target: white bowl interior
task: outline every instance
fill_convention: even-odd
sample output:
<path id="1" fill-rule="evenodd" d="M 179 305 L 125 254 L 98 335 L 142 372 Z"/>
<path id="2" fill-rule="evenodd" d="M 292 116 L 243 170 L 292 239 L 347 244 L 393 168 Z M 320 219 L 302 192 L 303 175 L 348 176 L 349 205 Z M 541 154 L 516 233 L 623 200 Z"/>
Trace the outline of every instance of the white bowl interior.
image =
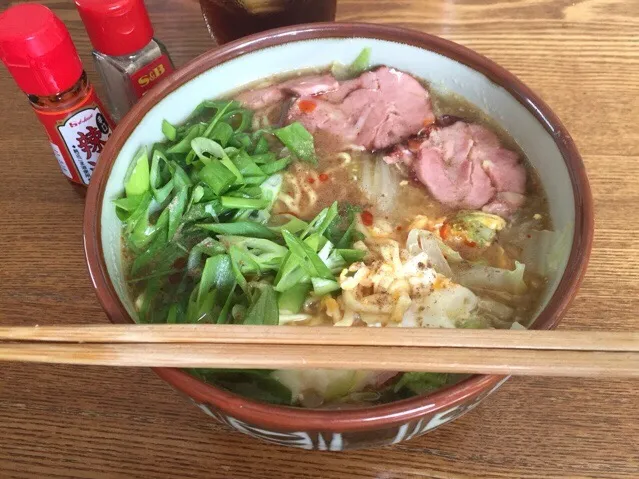
<path id="1" fill-rule="evenodd" d="M 106 188 L 101 214 L 101 237 L 108 273 L 119 297 L 131 316 L 137 317 L 126 288 L 121 251 L 121 222 L 117 217 L 112 202 L 122 194 L 124 177 L 129 164 L 138 147 L 162 140 L 161 123 L 164 118 L 174 125 L 183 121 L 203 99 L 215 98 L 236 90 L 242 86 L 270 76 L 301 69 L 328 66 L 335 60 L 346 64 L 352 61 L 364 47 L 372 47 L 372 64 L 385 64 L 410 73 L 429 82 L 436 91 L 457 93 L 476 105 L 505 128 L 520 146 L 539 174 L 549 200 L 550 212 L 555 229 L 567 235 L 565 239 L 568 245 L 572 244 L 575 212 L 573 192 L 567 168 L 553 139 L 535 117 L 505 90 L 480 73 L 463 64 L 437 53 L 401 43 L 367 38 L 331 39 L 297 41 L 246 54 L 210 69 L 179 88 L 163 99 L 148 112 L 123 145 L 114 164 Z M 564 256 L 550 274 L 548 287 L 538 312 L 548 303 L 562 276 L 571 250 L 567 247 Z"/>

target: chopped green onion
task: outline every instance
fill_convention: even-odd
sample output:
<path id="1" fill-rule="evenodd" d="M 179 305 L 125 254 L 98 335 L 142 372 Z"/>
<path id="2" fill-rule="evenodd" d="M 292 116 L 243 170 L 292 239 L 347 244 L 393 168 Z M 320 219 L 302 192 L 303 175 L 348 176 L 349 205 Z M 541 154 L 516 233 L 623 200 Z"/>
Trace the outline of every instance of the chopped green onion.
<path id="1" fill-rule="evenodd" d="M 265 226 L 257 223 L 245 221 L 245 222 L 210 224 L 197 224 L 196 227 L 222 235 L 241 236 L 245 236 L 268 239 L 274 239 L 278 237 L 278 235 Z"/>
<path id="2" fill-rule="evenodd" d="M 309 284 L 302 284 L 297 284 L 283 292 L 279 296 L 278 301 L 278 305 L 280 312 L 292 314 L 296 314 L 300 312 L 311 288 Z"/>
<path id="3" fill-rule="evenodd" d="M 132 228 L 128 239 L 130 243 L 135 249 L 140 250 L 145 249 L 159 231 L 166 227 L 168 223 L 168 209 L 165 209 L 160 215 L 154 226 L 150 222 L 151 209 L 152 203 L 149 202 L 147 209 L 143 213 Z"/>
<path id="4" fill-rule="evenodd" d="M 263 171 L 255 162 L 245 151 L 241 150 L 232 160 L 240 172 L 244 177 L 249 176 L 264 176 L 265 174 Z"/>
<path id="5" fill-rule="evenodd" d="M 284 269 L 286 265 L 279 270 L 282 271 L 286 271 L 276 283 L 275 289 L 279 292 L 284 292 L 298 284 L 306 284 L 310 283 L 310 277 L 306 271 L 296 262 L 292 269 Z"/>
<path id="6" fill-rule="evenodd" d="M 271 211 L 281 191 L 284 177 L 281 173 L 295 160 L 316 162 L 314 138 L 299 122 L 277 129 L 250 130 L 253 112 L 243 108 L 238 101 L 208 100 L 201 103 L 184 125 L 174 125 L 163 119 L 161 129 L 166 140 L 138 151 L 127 171 L 124 194 L 113 203 L 116 213 L 123 223 L 123 239 L 133 259 L 127 272 L 127 280 L 140 296 L 137 303 L 141 321 L 152 323 L 212 323 L 279 324 L 279 311 L 296 314 L 300 312 L 309 293 L 324 295 L 340 289 L 335 275 L 351 261 L 364 256 L 365 252 L 350 249 L 355 232 L 340 218 L 336 203 L 325 209 L 309 223 L 288 215 L 270 223 Z M 285 145 L 290 155 L 280 159 L 281 144 Z M 271 228 L 266 224 L 280 224 Z"/>
<path id="7" fill-rule="evenodd" d="M 356 58 L 350 65 L 346 65 L 336 62 L 331 66 L 331 72 L 335 78 L 341 81 L 353 78 L 359 75 L 370 68 L 370 58 L 371 48 L 364 48 Z"/>
<path id="8" fill-rule="evenodd" d="M 204 137 L 196 137 L 191 142 L 191 147 L 197 156 L 206 164 L 207 164 L 211 161 L 211 157 L 221 159 L 226 155 L 222 146 L 214 140 Z M 212 156 L 210 157 L 207 154 Z"/>
<path id="9" fill-rule="evenodd" d="M 167 207 L 168 211 L 168 240 L 171 241 L 175 234 L 182 219 L 188 198 L 188 187 L 182 187 L 175 195 Z"/>
<path id="10" fill-rule="evenodd" d="M 304 243 L 308 245 L 314 252 L 318 252 L 320 249 L 321 235 L 318 233 L 313 233 L 304 240 Z"/>
<path id="11" fill-rule="evenodd" d="M 270 240 L 260 238 L 225 235 L 219 235 L 219 240 L 224 246 L 230 249 L 231 246 L 236 246 L 249 253 L 258 263 L 261 268 L 271 269 L 272 264 L 277 264 L 278 269 L 284 258 L 288 252 L 287 248 Z"/>
<path id="12" fill-rule="evenodd" d="M 189 208 L 182 218 L 184 223 L 211 218 L 217 221 L 219 216 L 224 211 L 218 198 L 209 202 L 196 204 Z"/>
<path id="13" fill-rule="evenodd" d="M 260 198 L 262 195 L 262 191 L 260 187 L 256 186 L 247 185 L 240 188 L 229 192 L 228 196 L 239 198 Z"/>
<path id="14" fill-rule="evenodd" d="M 244 181 L 243 175 L 241 173 L 227 155 L 225 154 L 223 158 L 220 161 L 235 175 L 236 179 L 235 183 L 238 184 L 242 184 Z"/>
<path id="15" fill-rule="evenodd" d="M 169 310 L 166 321 L 169 324 L 173 324 L 177 322 L 178 305 L 174 304 L 169 307 Z"/>
<path id="16" fill-rule="evenodd" d="M 311 279 L 314 292 L 317 296 L 323 296 L 330 293 L 335 291 L 340 290 L 340 286 L 338 282 L 334 280 L 325 279 L 321 278 L 313 278 Z"/>
<path id="17" fill-rule="evenodd" d="M 230 292 L 235 280 L 232 270 L 231 260 L 230 255 L 224 254 L 209 257 L 206 261 L 202 274 L 198 294 L 198 303 L 202 296 L 212 288 L 216 289 L 221 296 L 226 297 Z"/>
<path id="18" fill-rule="evenodd" d="M 291 153 L 301 160 L 316 165 L 317 163 L 313 137 L 299 121 L 294 123 L 274 131 L 275 136 L 286 146 Z"/>
<path id="19" fill-rule="evenodd" d="M 290 215 L 290 218 L 288 222 L 279 226 L 271 226 L 270 229 L 279 232 L 285 229 L 291 233 L 296 234 L 304 230 L 308 227 L 307 223 L 294 216 Z"/>
<path id="20" fill-rule="evenodd" d="M 138 207 L 143 199 L 143 195 L 139 195 L 135 196 L 129 196 L 118 199 L 113 201 L 114 205 L 118 208 L 124 211 L 129 213 L 135 211 Z"/>
<path id="21" fill-rule="evenodd" d="M 224 324 L 228 323 L 229 315 L 232 305 L 233 305 L 234 293 L 236 285 L 237 284 L 234 279 L 232 284 L 226 300 L 224 304 L 216 322 L 218 324 Z"/>
<path id="22" fill-rule="evenodd" d="M 224 114 L 225 112 L 235 106 L 239 106 L 239 102 L 231 101 L 220 107 L 213 118 L 205 130 L 202 136 L 208 137 Z"/>
<path id="23" fill-rule="evenodd" d="M 347 264 L 351 264 L 351 263 L 360 261 L 366 257 L 366 251 L 355 249 L 336 249 L 335 251 L 342 256 L 342 257 Z"/>
<path id="24" fill-rule="evenodd" d="M 403 374 L 400 380 L 394 385 L 394 392 L 399 392 L 402 388 L 406 388 L 414 394 L 422 394 L 439 388 L 445 385 L 449 379 L 449 375 L 446 373 L 431 373 L 409 372 Z"/>
<path id="25" fill-rule="evenodd" d="M 151 204 L 153 197 L 151 193 L 147 192 L 141 195 L 137 208 L 134 209 L 129 216 L 126 221 L 125 230 L 125 235 L 130 235 L 133 229 L 139 220 L 145 215 L 146 215 Z"/>
<path id="26" fill-rule="evenodd" d="M 211 290 L 204 294 L 199 300 L 196 293 L 199 291 L 199 287 L 193 290 L 187 306 L 186 319 L 188 323 L 202 323 L 211 322 L 210 312 L 211 312 L 215 302 L 217 294 L 216 290 Z"/>
<path id="27" fill-rule="evenodd" d="M 219 195 L 226 191 L 236 180 L 236 176 L 224 165 L 219 160 L 215 160 L 205 166 L 199 173 L 199 178 L 208 185 L 215 194 Z"/>
<path id="28" fill-rule="evenodd" d="M 214 127 L 209 136 L 213 140 L 214 140 L 224 147 L 226 146 L 233 135 L 233 128 L 229 124 L 224 122 L 220 122 Z"/>
<path id="29" fill-rule="evenodd" d="M 269 146 L 268 142 L 264 136 L 262 136 L 264 135 L 260 136 L 256 144 L 255 148 L 253 152 L 254 155 L 267 154 L 269 151 Z"/>
<path id="30" fill-rule="evenodd" d="M 264 285 L 256 301 L 251 306 L 248 311 L 244 320 L 244 324 L 249 325 L 279 325 L 279 310 L 277 304 L 276 295 L 274 289 L 269 285 Z"/>
<path id="31" fill-rule="evenodd" d="M 125 191 L 127 196 L 134 196 L 141 195 L 148 191 L 150 187 L 149 177 L 150 179 L 149 161 L 146 147 L 141 147 L 137 152 L 126 174 L 124 182 L 125 186 Z"/>
<path id="32" fill-rule="evenodd" d="M 287 157 L 275 161 L 270 163 L 262 164 L 261 169 L 264 174 L 271 175 L 280 171 L 286 168 L 292 161 L 291 157 Z"/>
<path id="33" fill-rule="evenodd" d="M 222 120 L 226 122 L 237 132 L 243 132 L 247 130 L 251 125 L 253 117 L 253 110 L 242 109 L 240 110 L 236 110 L 225 113 L 222 117 Z M 239 115 L 241 121 L 237 122 L 236 119 Z"/>
<path id="34" fill-rule="evenodd" d="M 367 70 L 370 66 L 371 47 L 368 47 L 363 49 L 349 67 L 350 75 L 357 76 Z"/>
<path id="35" fill-rule="evenodd" d="M 194 273 L 195 271 L 200 265 L 202 257 L 205 253 L 208 256 L 214 256 L 226 253 L 226 249 L 220 242 L 213 239 L 213 238 L 208 237 L 197 244 L 190 250 L 187 261 L 187 269 L 190 273 Z"/>
<path id="36" fill-rule="evenodd" d="M 163 165 L 167 165 L 168 169 L 168 160 L 163 152 L 158 149 L 154 149 L 152 156 L 152 159 L 150 173 L 150 185 L 155 198 L 159 203 L 163 203 L 173 190 L 174 185 L 174 181 L 172 177 L 167 180 L 164 185 L 161 186 L 162 182 L 162 177 L 161 170 Z"/>
<path id="37" fill-rule="evenodd" d="M 249 176 L 244 178 L 244 180 L 245 184 L 250 185 L 260 185 L 269 178 L 265 175 L 262 176 Z"/>
<path id="38" fill-rule="evenodd" d="M 163 119 L 161 128 L 164 135 L 169 141 L 175 141 L 175 140 L 177 136 L 177 129 L 165 119 Z"/>
<path id="39" fill-rule="evenodd" d="M 167 149 L 167 154 L 188 153 L 191 149 L 191 141 L 196 137 L 200 136 L 201 132 L 201 124 L 196 124 L 191 127 L 188 131 L 186 136 L 179 142 Z"/>
<path id="40" fill-rule="evenodd" d="M 240 266 L 241 249 L 234 245 L 229 248 L 229 256 L 231 260 L 231 265 L 233 274 L 236 282 L 247 296 L 251 296 L 249 287 L 246 279 L 242 273 L 241 264 Z"/>
<path id="41" fill-rule="evenodd" d="M 174 187 L 179 189 L 186 186 L 192 186 L 192 181 L 184 170 L 175 162 L 171 161 L 168 165 L 170 171 L 173 177 Z"/>
<path id="42" fill-rule="evenodd" d="M 170 265 L 179 257 L 185 254 L 173 244 L 167 246 L 166 237 L 163 235 L 157 235 L 145 250 L 141 254 L 137 255 L 131 265 L 130 274 L 132 280 L 139 280 L 137 274 L 141 271 L 145 270 L 149 265 L 153 263 L 155 269 L 161 264 L 167 263 Z"/>
<path id="43" fill-rule="evenodd" d="M 309 224 L 305 231 L 302 233 L 301 238 L 303 239 L 311 233 L 319 233 L 321 236 L 331 224 L 338 215 L 338 206 L 336 201 L 330 207 L 326 208 L 319 213 Z"/>
<path id="44" fill-rule="evenodd" d="M 276 160 L 277 156 L 273 153 L 267 152 L 268 153 L 254 154 L 254 155 L 250 157 L 252 161 L 256 163 L 257 164 L 263 164 L 270 163 Z"/>
<path id="45" fill-rule="evenodd" d="M 160 289 L 160 282 L 158 278 L 153 278 L 148 282 L 144 291 L 142 294 L 142 301 L 140 306 L 138 309 L 138 317 L 141 322 L 151 322 L 151 306 L 155 299 L 159 293 Z"/>
<path id="46" fill-rule="evenodd" d="M 262 199 L 240 198 L 229 196 L 220 196 L 222 207 L 233 209 L 261 209 L 267 207 L 271 202 L 267 199 Z"/>
<path id="47" fill-rule="evenodd" d="M 246 133 L 240 132 L 234 135 L 229 142 L 229 145 L 234 146 L 238 148 L 247 150 L 252 147 L 252 141 L 250 135 Z"/>
<path id="48" fill-rule="evenodd" d="M 301 266 L 308 272 L 311 277 L 318 277 L 326 279 L 334 279 L 334 276 L 331 271 L 322 261 L 315 251 L 314 251 L 306 244 L 286 230 L 282 230 L 282 235 L 292 254 L 297 257 L 301 262 Z"/>

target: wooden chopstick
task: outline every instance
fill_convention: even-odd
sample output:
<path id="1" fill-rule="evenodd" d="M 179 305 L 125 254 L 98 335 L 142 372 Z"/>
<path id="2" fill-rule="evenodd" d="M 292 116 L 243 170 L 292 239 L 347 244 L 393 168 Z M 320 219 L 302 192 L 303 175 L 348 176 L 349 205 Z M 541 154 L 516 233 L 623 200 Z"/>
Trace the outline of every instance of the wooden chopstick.
<path id="1" fill-rule="evenodd" d="M 568 350 L 598 351 L 639 352 L 639 332 L 575 331 L 506 330 L 435 329 L 421 328 L 360 328 L 322 327 L 294 327 L 193 324 L 175 325 L 162 324 L 158 325 L 77 325 L 30 327 L 0 327 L 0 341 L 64 342 L 69 343 L 184 343 L 293 344 L 357 346 L 447 347 L 472 348 Z"/>
<path id="2" fill-rule="evenodd" d="M 93 344 L 27 343 L 0 343 L 0 360 L 46 363 L 116 366 L 181 367 L 238 368 L 259 369 L 300 369 L 317 368 L 464 373 L 489 373 L 503 375 L 597 377 L 639 377 L 639 353 L 632 352 L 546 350 L 442 347 L 346 346 L 295 344 L 270 344 L 266 345 L 221 343 L 217 344 L 147 344 L 132 343 L 124 344 Z"/>
<path id="3" fill-rule="evenodd" d="M 492 330 L 458 330 L 436 329 L 295 327 L 220 325 L 83 325 L 79 326 L 0 327 L 0 361 L 12 361 L 119 366 L 242 368 L 273 369 L 299 369 L 318 368 L 501 374 L 557 376 L 606 377 L 639 377 L 639 333 L 564 331 Z"/>

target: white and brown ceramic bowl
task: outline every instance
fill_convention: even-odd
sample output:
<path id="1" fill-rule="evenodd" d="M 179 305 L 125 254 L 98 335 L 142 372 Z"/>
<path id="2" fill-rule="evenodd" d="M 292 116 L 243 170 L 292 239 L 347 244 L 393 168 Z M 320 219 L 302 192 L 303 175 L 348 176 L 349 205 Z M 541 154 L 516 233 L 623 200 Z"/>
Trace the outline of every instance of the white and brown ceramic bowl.
<path id="1" fill-rule="evenodd" d="M 365 47 L 372 47 L 372 64 L 386 64 L 428 81 L 432 89 L 460 94 L 498 121 L 518 143 L 537 170 L 549 199 L 550 211 L 555 228 L 566 231 L 572 240 L 572 247 L 561 260 L 553 275 L 534 324 L 535 329 L 549 329 L 555 327 L 573 299 L 586 270 L 593 234 L 593 215 L 591 194 L 583 163 L 568 132 L 546 104 L 510 73 L 489 60 L 457 44 L 423 33 L 378 25 L 331 23 L 299 26 L 275 30 L 236 41 L 202 55 L 169 77 L 148 93 L 120 123 L 102 154 L 88 191 L 84 228 L 87 262 L 100 301 L 111 320 L 117 323 L 132 323 L 136 315 L 126 289 L 122 265 L 120 238 L 121 225 L 111 201 L 122 193 L 125 173 L 137 147 L 161 140 L 161 123 L 164 118 L 174 124 L 182 122 L 202 100 L 219 96 L 262 78 L 285 72 L 328 65 L 335 61 L 348 63 Z M 258 403 L 204 383 L 178 369 L 160 368 L 155 372 L 175 388 L 187 395 L 206 412 L 240 432 L 275 443 L 308 449 L 337 450 L 393 444 L 421 435 L 471 410 L 505 381 L 505 377 L 477 375 L 434 393 L 378 406 L 339 411 L 292 408 Z"/>

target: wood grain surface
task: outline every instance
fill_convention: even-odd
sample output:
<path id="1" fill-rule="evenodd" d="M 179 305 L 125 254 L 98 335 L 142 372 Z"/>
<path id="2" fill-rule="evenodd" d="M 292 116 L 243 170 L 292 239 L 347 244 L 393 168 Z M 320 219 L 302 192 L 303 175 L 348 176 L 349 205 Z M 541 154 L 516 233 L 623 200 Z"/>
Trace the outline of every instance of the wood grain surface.
<path id="1" fill-rule="evenodd" d="M 491 478 L 639 478 L 639 405 L 637 381 L 536 378 L 514 378 L 472 413 L 424 437 L 387 449 L 342 453 L 308 452 L 269 445 L 228 430 L 207 417 L 147 369 L 0 364 L 0 478 L 280 478 Z M 410 27 L 436 34 L 473 48 L 511 70 L 545 99 L 567 125 L 585 159 L 595 199 L 596 233 L 590 268 L 579 295 L 561 327 L 565 329 L 637 330 L 639 326 L 639 127 L 639 0 L 338 0 L 338 20 L 378 22 Z M 0 70 L 0 160 L 0 325 L 106 323 L 85 268 L 82 245 L 83 199 L 67 183 L 56 164 L 43 131 L 14 83 Z M 178 67 L 214 45 L 207 34 L 196 0 L 147 0 L 158 38 L 165 42 Z M 97 82 L 88 41 L 71 0 L 45 0 L 69 27 L 92 80 Z M 0 10 L 14 2 L 0 1 Z"/>

